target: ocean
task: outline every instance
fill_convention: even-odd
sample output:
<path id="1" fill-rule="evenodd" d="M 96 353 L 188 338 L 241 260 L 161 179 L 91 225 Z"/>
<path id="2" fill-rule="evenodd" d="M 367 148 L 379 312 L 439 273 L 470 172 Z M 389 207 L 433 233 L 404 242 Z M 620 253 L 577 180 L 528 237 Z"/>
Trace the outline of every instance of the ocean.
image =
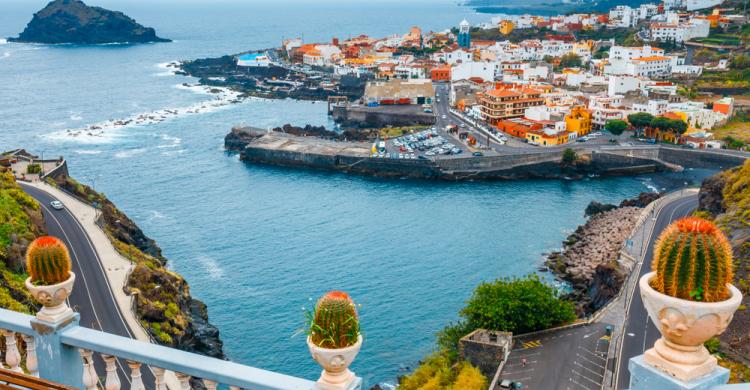
<path id="1" fill-rule="evenodd" d="M 0 149 L 23 147 L 45 157 L 65 155 L 73 176 L 103 192 L 159 243 L 172 268 L 190 282 L 192 295 L 208 303 L 210 320 L 219 327 L 227 355 L 234 361 L 315 380 L 320 371 L 307 352 L 304 336 L 293 336 L 303 325 L 305 307 L 329 289 L 347 290 L 360 304 L 365 343 L 352 369 L 369 384 L 392 384 L 434 348 L 434 333 L 454 319 L 478 282 L 536 272 L 545 252 L 560 248 L 562 240 L 584 220 L 583 210 L 590 201 L 617 202 L 640 192 L 680 186 L 708 172 L 689 171 L 681 174 L 567 181 L 537 181 L 458 183 L 382 179 L 244 164 L 223 149 L 223 136 L 237 123 L 265 128 L 289 123 L 332 126 L 322 103 L 253 99 L 230 105 L 231 94 L 216 96 L 192 85 L 197 80 L 172 74 L 168 62 L 277 46 L 284 38 L 299 36 L 310 42 L 367 34 L 378 36 L 406 33 L 413 24 L 436 32 L 456 25 L 464 18 L 475 24 L 490 18 L 450 1 L 246 1 L 130 1 L 90 0 L 90 4 L 121 11 L 175 42 L 148 45 L 56 46 L 0 42 Z M 16 36 L 47 1 L 3 0 L 0 4 L 0 37 Z M 117 127 L 116 121 L 131 118 L 141 124 Z M 94 123 L 102 129 L 93 132 L 80 130 Z"/>

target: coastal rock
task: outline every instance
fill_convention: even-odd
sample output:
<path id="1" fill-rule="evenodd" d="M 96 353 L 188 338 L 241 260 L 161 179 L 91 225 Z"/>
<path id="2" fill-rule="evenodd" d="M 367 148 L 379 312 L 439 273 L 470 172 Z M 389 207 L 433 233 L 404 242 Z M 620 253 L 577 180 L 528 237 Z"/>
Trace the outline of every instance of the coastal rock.
<path id="1" fill-rule="evenodd" d="M 726 184 L 726 180 L 723 175 L 715 175 L 706 179 L 702 182 L 699 194 L 699 205 L 698 209 L 709 212 L 714 217 L 724 212 L 725 211 L 723 203 L 723 191 Z"/>
<path id="2" fill-rule="evenodd" d="M 615 209 L 617 206 L 610 204 L 603 204 L 599 202 L 595 201 L 591 201 L 584 211 L 584 216 L 592 216 L 597 214 Z"/>
<path id="3" fill-rule="evenodd" d="M 637 197 L 630 199 L 625 199 L 620 203 L 619 207 L 638 207 L 642 208 L 646 206 L 662 196 L 662 193 L 652 192 L 641 192 Z"/>
<path id="4" fill-rule="evenodd" d="M 233 127 L 230 133 L 225 136 L 225 149 L 232 151 L 241 151 L 250 142 L 266 134 L 268 132 L 263 129 L 251 127 Z"/>
<path id="5" fill-rule="evenodd" d="M 641 211 L 639 207 L 617 207 L 598 203 L 597 210 L 584 225 L 579 226 L 564 242 L 565 247 L 561 253 L 555 252 L 549 255 L 546 265 L 561 278 L 570 283 L 572 290 L 567 297 L 576 303 L 578 312 L 583 315 L 593 312 L 604 305 L 616 295 L 622 285 L 626 270 L 621 270 L 617 262 L 618 254 L 622 244 L 631 232 Z"/>
<path id="6" fill-rule="evenodd" d="M 157 37 L 154 29 L 142 26 L 121 12 L 113 11 L 98 7 L 88 6 L 79 0 L 56 0 L 51 2 L 44 8 L 35 14 L 23 32 L 16 38 L 9 38 L 8 41 L 53 44 L 71 43 L 76 44 L 136 43 L 165 42 L 171 40 Z"/>

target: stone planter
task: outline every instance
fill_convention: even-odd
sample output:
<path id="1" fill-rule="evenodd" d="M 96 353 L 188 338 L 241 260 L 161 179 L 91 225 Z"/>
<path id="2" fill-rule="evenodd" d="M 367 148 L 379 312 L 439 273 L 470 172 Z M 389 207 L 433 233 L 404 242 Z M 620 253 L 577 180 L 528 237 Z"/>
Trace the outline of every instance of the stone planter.
<path id="1" fill-rule="evenodd" d="M 359 351 L 363 340 L 360 334 L 357 341 L 354 345 L 345 348 L 335 349 L 322 348 L 312 343 L 310 337 L 307 338 L 307 343 L 311 354 L 313 358 L 323 369 L 320 377 L 317 382 L 318 386 L 324 390 L 344 390 L 349 389 L 349 387 L 355 379 L 355 375 L 348 368 L 355 358 Z"/>
<path id="2" fill-rule="evenodd" d="M 647 363 L 669 374 L 682 381 L 687 382 L 710 373 L 717 367 L 717 359 L 710 355 L 702 343 L 724 332 L 742 301 L 741 292 L 731 284 L 727 285 L 731 295 L 729 299 L 719 302 L 702 302 L 690 301 L 669 296 L 654 290 L 648 283 L 656 274 L 652 272 L 643 276 L 639 282 L 640 292 L 642 299 L 650 318 L 656 325 L 662 335 L 652 348 L 645 352 L 644 359 Z"/>
<path id="3" fill-rule="evenodd" d="M 31 283 L 31 277 L 27 278 L 25 282 L 26 287 L 37 302 L 43 305 L 43 308 L 37 313 L 36 317 L 40 320 L 52 323 L 57 323 L 65 320 L 73 316 L 73 310 L 67 305 L 66 300 L 72 291 L 75 280 L 75 274 L 71 271 L 68 279 L 60 283 L 52 285 L 35 285 Z"/>

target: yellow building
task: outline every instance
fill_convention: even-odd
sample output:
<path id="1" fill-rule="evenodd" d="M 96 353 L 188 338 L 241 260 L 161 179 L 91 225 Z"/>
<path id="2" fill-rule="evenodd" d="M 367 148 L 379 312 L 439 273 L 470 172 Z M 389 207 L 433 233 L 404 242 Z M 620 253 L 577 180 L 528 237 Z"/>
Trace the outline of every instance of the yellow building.
<path id="1" fill-rule="evenodd" d="M 500 23 L 499 28 L 499 32 L 504 35 L 507 35 L 511 33 L 515 27 L 513 22 L 508 20 L 502 20 Z"/>
<path id="2" fill-rule="evenodd" d="M 569 132 L 566 130 L 559 131 L 552 129 L 536 129 L 534 130 L 530 130 L 526 132 L 526 139 L 531 145 L 546 146 L 553 146 L 565 144 L 569 142 Z"/>
<path id="3" fill-rule="evenodd" d="M 590 133 L 592 129 L 592 117 L 591 112 L 582 106 L 577 106 L 572 108 L 570 113 L 565 116 L 566 129 L 570 132 L 575 132 L 579 138 Z"/>

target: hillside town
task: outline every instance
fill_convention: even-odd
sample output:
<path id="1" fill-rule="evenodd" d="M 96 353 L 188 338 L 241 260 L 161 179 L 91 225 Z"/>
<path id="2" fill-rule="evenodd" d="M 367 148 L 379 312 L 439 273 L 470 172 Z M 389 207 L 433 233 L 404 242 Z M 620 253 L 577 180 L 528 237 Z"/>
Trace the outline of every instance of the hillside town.
<path id="1" fill-rule="evenodd" d="M 464 20 L 456 27 L 442 32 L 424 31 L 414 26 L 406 34 L 377 38 L 364 35 L 322 43 L 308 43 L 299 38 L 284 40 L 281 48 L 235 56 L 237 73 L 263 74 L 263 69 L 280 67 L 305 75 L 292 86 L 274 78 L 266 87 L 271 93 L 306 87 L 324 91 L 317 96 L 328 99 L 334 118 L 355 126 L 360 117 L 359 127 L 418 125 L 435 124 L 434 104 L 448 104 L 451 113 L 475 125 L 478 138 L 487 138 L 487 143 L 505 144 L 510 139 L 541 147 L 589 141 L 607 131 L 618 136 L 624 128 L 635 130 L 634 137 L 643 142 L 683 144 L 693 148 L 744 148 L 744 140 L 715 136 L 712 130 L 727 124 L 747 103 L 734 97 L 750 91 L 745 81 L 735 88 L 727 88 L 731 83 L 700 87 L 705 72 L 732 79 L 731 71 L 747 67 L 747 17 L 742 8 L 718 7 L 718 0 L 667 1 L 659 4 L 619 5 L 604 14 L 588 13 L 553 16 L 519 15 L 495 18 L 474 27 Z M 361 98 L 352 98 L 352 93 L 338 93 L 339 84 L 355 79 L 365 86 Z M 447 96 L 439 96 L 439 85 L 447 86 Z M 377 121 L 363 119 L 371 114 L 379 116 Z"/>

